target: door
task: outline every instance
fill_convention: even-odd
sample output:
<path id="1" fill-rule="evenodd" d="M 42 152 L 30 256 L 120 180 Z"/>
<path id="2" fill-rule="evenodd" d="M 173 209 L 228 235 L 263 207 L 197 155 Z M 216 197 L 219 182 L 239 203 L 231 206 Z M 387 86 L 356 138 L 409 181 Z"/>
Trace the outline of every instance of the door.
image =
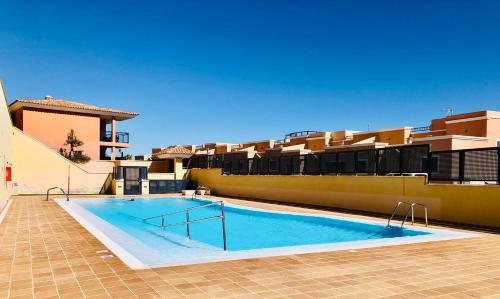
<path id="1" fill-rule="evenodd" d="M 124 190 L 124 195 L 137 195 L 141 194 L 141 183 L 140 168 L 138 167 L 123 167 Z"/>

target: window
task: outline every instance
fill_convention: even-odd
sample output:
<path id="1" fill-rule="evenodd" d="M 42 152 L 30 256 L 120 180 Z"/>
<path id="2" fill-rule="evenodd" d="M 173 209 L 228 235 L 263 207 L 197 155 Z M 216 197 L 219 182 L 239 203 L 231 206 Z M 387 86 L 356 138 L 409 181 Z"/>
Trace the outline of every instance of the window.
<path id="1" fill-rule="evenodd" d="M 189 168 L 190 160 L 190 158 L 183 158 L 182 161 L 182 168 L 185 169 Z"/>
<path id="2" fill-rule="evenodd" d="M 172 173 L 176 172 L 174 170 L 174 166 L 175 160 L 173 159 L 168 159 L 166 160 L 167 164 L 167 171 L 168 173 Z"/>

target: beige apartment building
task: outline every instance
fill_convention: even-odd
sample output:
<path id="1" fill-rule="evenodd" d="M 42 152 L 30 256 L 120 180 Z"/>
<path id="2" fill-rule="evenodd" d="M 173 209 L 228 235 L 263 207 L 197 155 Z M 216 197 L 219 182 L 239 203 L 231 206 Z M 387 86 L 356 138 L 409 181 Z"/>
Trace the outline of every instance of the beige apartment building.
<path id="1" fill-rule="evenodd" d="M 500 145 L 500 111 L 481 111 L 454 115 L 431 120 L 429 125 L 424 127 L 405 127 L 365 131 L 344 130 L 329 132 L 305 131 L 288 134 L 283 140 L 265 140 L 244 142 L 240 144 L 224 143 L 209 143 L 199 146 L 192 145 L 186 146 L 194 155 L 210 155 L 233 154 L 237 152 L 252 153 L 246 156 L 251 159 L 254 155 L 261 156 L 275 156 L 281 154 L 297 154 L 318 153 L 326 151 L 342 151 L 374 149 L 395 146 L 428 144 L 433 152 L 477 148 L 495 147 Z"/>

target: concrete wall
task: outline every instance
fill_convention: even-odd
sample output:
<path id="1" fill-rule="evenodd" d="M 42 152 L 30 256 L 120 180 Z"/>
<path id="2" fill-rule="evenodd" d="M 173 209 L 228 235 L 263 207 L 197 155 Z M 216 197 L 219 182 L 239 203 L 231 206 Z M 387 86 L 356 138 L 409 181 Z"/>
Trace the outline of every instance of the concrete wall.
<path id="1" fill-rule="evenodd" d="M 320 132 L 322 133 L 318 133 L 310 135 L 306 140 L 306 144 L 305 148 L 310 150 L 314 152 L 317 151 L 323 151 L 330 143 L 330 139 L 331 133 L 329 132 Z"/>
<path id="2" fill-rule="evenodd" d="M 164 160 L 152 161 L 148 170 L 149 173 L 169 173 L 169 167 L 171 167 L 171 169 L 173 172 L 174 168 L 173 166 L 170 166 L 170 164 L 174 164 L 174 160 L 172 159 L 168 159 Z"/>
<path id="3" fill-rule="evenodd" d="M 497 213 L 500 209 L 500 186 L 486 185 L 481 186 L 471 185 L 450 185 L 430 184 L 426 185 L 423 177 L 390 177 L 368 176 L 222 176 L 219 169 L 191 169 L 191 179 L 202 185 L 210 187 L 215 194 L 315 205 L 390 214 L 391 210 L 398 201 L 406 201 L 422 203 L 428 207 L 430 218 L 444 221 L 493 227 L 500 227 L 500 218 Z M 423 215 L 417 211 L 418 216 Z"/>
<path id="4" fill-rule="evenodd" d="M 11 165 L 11 138 L 12 126 L 11 119 L 9 115 L 5 96 L 1 80 L 0 83 L 0 212 L 4 208 L 11 191 L 11 183 L 5 182 L 6 174 L 6 167 Z"/>
<path id="5" fill-rule="evenodd" d="M 93 160 L 100 160 L 100 118 L 95 115 L 90 115 L 58 111 L 57 113 L 50 110 L 33 109 L 25 108 L 22 113 L 22 125 L 21 129 L 29 135 L 39 140 L 57 152 L 61 148 L 65 148 L 64 144 L 68 134 L 72 128 L 77 137 L 85 143 L 76 150 L 81 150 Z M 18 120 L 16 115 L 16 122 Z"/>
<path id="6" fill-rule="evenodd" d="M 399 129 L 386 130 L 367 132 L 360 133 L 356 133 L 353 135 L 353 139 L 351 143 L 355 143 L 375 136 L 375 142 L 379 142 L 386 143 L 393 145 L 407 144 L 411 133 L 411 129 L 405 128 L 397 128 Z"/>
<path id="7" fill-rule="evenodd" d="M 496 146 L 500 145 L 500 118 L 495 118 L 497 119 L 492 119 L 488 121 L 487 130 L 487 134 L 490 138 L 489 142 L 491 143 L 491 146 Z"/>
<path id="8" fill-rule="evenodd" d="M 446 124 L 446 135 L 461 135 L 470 136 L 487 137 L 487 125 L 489 121 L 485 119 L 479 120 L 463 122 L 453 123 Z"/>
<path id="9" fill-rule="evenodd" d="M 253 146 L 254 146 L 255 151 L 260 152 L 265 152 L 267 149 L 272 148 L 274 147 L 275 143 L 275 141 L 273 140 L 261 140 L 263 141 L 258 141 L 242 143 L 242 148 L 247 148 Z"/>
<path id="10" fill-rule="evenodd" d="M 184 169 L 182 166 L 182 162 L 183 158 L 175 158 L 174 170 L 175 172 L 175 179 L 180 180 L 187 179 L 188 169 Z"/>
<path id="11" fill-rule="evenodd" d="M 102 190 L 107 188 L 106 184 L 111 184 L 109 169 L 112 169 L 112 165 L 105 163 L 87 165 L 94 170 L 100 170 L 103 172 L 89 172 L 81 166 L 73 163 L 62 156 L 39 141 L 14 127 L 12 138 L 12 150 L 13 178 L 13 191 L 17 194 L 44 194 L 49 187 L 60 186 L 66 191 L 68 180 L 68 171 L 71 179 L 70 186 L 70 193 L 93 194 L 99 194 Z"/>

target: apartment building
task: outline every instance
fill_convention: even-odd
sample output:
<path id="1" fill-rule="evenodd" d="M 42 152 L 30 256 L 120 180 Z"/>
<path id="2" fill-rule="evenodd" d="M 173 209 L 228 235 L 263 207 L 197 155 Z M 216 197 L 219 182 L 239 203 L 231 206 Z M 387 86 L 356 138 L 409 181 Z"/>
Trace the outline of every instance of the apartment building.
<path id="1" fill-rule="evenodd" d="M 397 146 L 429 144 L 431 151 L 444 151 L 473 148 L 495 147 L 500 145 L 500 111 L 481 111 L 454 115 L 431 120 L 429 125 L 424 127 L 412 127 L 406 126 L 402 127 L 367 131 L 343 130 L 329 132 L 309 131 L 294 132 L 286 135 L 283 140 L 265 140 L 244 142 L 239 144 L 221 143 L 208 143 L 198 146 L 183 146 L 190 149 L 195 156 L 223 156 L 227 159 L 233 157 L 238 159 L 243 158 L 283 156 L 293 156 L 311 153 L 332 152 L 339 152 L 378 149 Z M 210 162 L 199 158 L 197 163 L 205 164 Z"/>
<path id="2" fill-rule="evenodd" d="M 119 158 L 118 151 L 129 147 L 129 132 L 117 131 L 117 123 L 137 117 L 137 113 L 108 108 L 104 108 L 60 99 L 55 99 L 50 96 L 46 96 L 42 99 L 17 99 L 9 105 L 9 110 L 14 126 L 56 151 L 63 149 L 65 141 L 70 130 L 74 130 L 75 134 L 84 144 L 80 149 L 93 160 L 114 160 Z"/>

